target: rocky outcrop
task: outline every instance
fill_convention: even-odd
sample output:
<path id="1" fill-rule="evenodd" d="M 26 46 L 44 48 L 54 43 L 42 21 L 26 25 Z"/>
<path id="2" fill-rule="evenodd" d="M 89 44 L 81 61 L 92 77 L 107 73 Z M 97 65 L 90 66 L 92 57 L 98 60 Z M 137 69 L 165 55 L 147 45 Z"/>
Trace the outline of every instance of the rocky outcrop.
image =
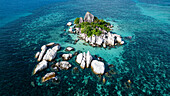
<path id="1" fill-rule="evenodd" d="M 84 69 L 86 65 L 85 66 L 86 62 L 85 64 L 85 59 L 83 59 L 80 65 L 81 68 Z"/>
<path id="2" fill-rule="evenodd" d="M 88 42 L 88 37 L 87 38 L 86 36 L 85 41 Z"/>
<path id="3" fill-rule="evenodd" d="M 55 77 L 55 72 L 52 72 L 48 73 L 43 77 L 42 78 L 42 82 L 45 82 Z"/>
<path id="4" fill-rule="evenodd" d="M 55 43 L 53 42 L 46 44 L 47 47 L 53 46 Z"/>
<path id="5" fill-rule="evenodd" d="M 91 62 L 91 67 L 94 73 L 97 74 L 102 74 L 100 75 L 104 74 L 105 68 L 104 63 L 100 61 L 94 60 Z"/>
<path id="6" fill-rule="evenodd" d="M 35 58 L 39 58 L 38 57 L 40 53 L 41 52 L 37 52 L 35 55 Z"/>
<path id="7" fill-rule="evenodd" d="M 94 44 L 96 41 L 96 36 L 94 35 L 92 36 L 92 40 L 91 44 Z"/>
<path id="8" fill-rule="evenodd" d="M 89 44 L 94 47 L 97 46 L 102 47 L 102 45 L 105 49 L 108 45 L 110 47 L 108 48 L 114 47 L 114 46 L 119 44 L 121 45 L 125 43 L 126 42 L 122 41 L 122 39 L 120 35 L 109 32 L 109 30 L 107 33 L 106 29 L 98 26 L 97 26 L 93 28 L 92 26 L 92 29 L 96 29 L 100 31 L 101 31 L 101 32 L 100 36 L 96 35 L 93 34 L 92 36 L 88 37 L 87 34 L 83 33 L 81 33 L 81 28 L 75 25 L 74 30 L 75 28 L 75 32 L 71 32 L 74 33 L 80 34 L 79 35 L 79 37 Z M 90 23 L 95 21 L 96 22 L 100 19 L 96 19 L 98 18 L 94 16 L 89 12 L 87 12 L 84 17 L 84 21 L 83 20 L 83 19 L 81 16 L 79 19 L 79 23 L 78 25 L 83 22 L 88 22 Z M 110 29 L 114 26 L 112 25 L 107 23 L 103 26 L 105 26 L 111 30 L 113 29 Z M 70 29 L 70 33 L 72 30 L 73 29 Z"/>
<path id="9" fill-rule="evenodd" d="M 84 22 L 89 22 L 90 23 L 94 21 L 94 15 L 93 15 L 89 12 L 88 11 L 85 15 L 84 20 Z"/>
<path id="10" fill-rule="evenodd" d="M 72 58 L 72 54 L 63 54 L 62 56 L 63 60 L 68 60 Z"/>
<path id="11" fill-rule="evenodd" d="M 88 37 L 88 42 L 92 42 L 92 37 Z"/>
<path id="12" fill-rule="evenodd" d="M 88 68 L 89 67 L 92 60 L 93 59 L 89 51 L 88 50 L 87 55 L 85 52 L 83 53 L 78 54 L 76 60 L 77 63 L 79 63 L 81 68 L 84 69 L 85 67 Z"/>
<path id="13" fill-rule="evenodd" d="M 80 65 L 81 68 L 84 69 L 86 65 L 86 53 L 84 51 L 83 56 L 83 58 Z"/>
<path id="14" fill-rule="evenodd" d="M 62 70 L 65 69 L 63 70 L 68 70 L 72 65 L 68 63 L 70 62 L 64 61 L 60 61 L 62 62 L 57 62 L 56 65 L 58 67 Z"/>
<path id="15" fill-rule="evenodd" d="M 47 49 L 46 45 L 44 45 L 41 47 L 41 51 L 37 61 L 41 61 L 41 60 L 43 57 Z"/>
<path id="16" fill-rule="evenodd" d="M 67 47 L 65 51 L 73 51 L 75 49 L 72 47 Z"/>
<path id="17" fill-rule="evenodd" d="M 86 55 L 86 68 L 89 68 L 91 62 L 93 58 L 90 53 L 89 50 Z"/>
<path id="18" fill-rule="evenodd" d="M 84 33 L 81 33 L 80 36 L 84 41 L 87 36 L 85 33 Z"/>
<path id="19" fill-rule="evenodd" d="M 83 54 L 81 53 L 77 55 L 76 62 L 79 64 L 81 64 L 83 58 Z"/>
<path id="20" fill-rule="evenodd" d="M 83 18 L 81 17 L 80 16 L 79 23 L 80 25 L 83 21 Z"/>
<path id="21" fill-rule="evenodd" d="M 73 33 L 73 28 L 71 26 L 68 31 L 72 33 Z"/>
<path id="22" fill-rule="evenodd" d="M 60 45 L 58 45 L 54 46 L 51 50 L 51 48 L 47 50 L 46 54 L 44 55 L 43 60 L 52 61 L 56 56 L 57 52 L 60 48 Z"/>
<path id="23" fill-rule="evenodd" d="M 81 28 L 77 28 L 77 26 L 75 29 L 76 33 L 81 33 Z"/>
<path id="24" fill-rule="evenodd" d="M 104 42 L 103 45 L 104 48 L 108 47 L 106 46 L 106 42 Z"/>
<path id="25" fill-rule="evenodd" d="M 37 73 L 39 71 L 41 71 L 47 68 L 47 63 L 49 63 L 45 60 L 43 60 L 38 64 L 37 65 L 33 71 L 33 75 Z"/>
<path id="26" fill-rule="evenodd" d="M 122 45 L 126 42 L 123 41 L 121 41 L 120 44 Z"/>
<path id="27" fill-rule="evenodd" d="M 96 38 L 96 43 L 97 45 L 101 46 L 104 40 L 100 37 L 100 36 Z"/>
<path id="28" fill-rule="evenodd" d="M 71 26 L 72 24 L 73 23 L 69 22 L 68 21 L 67 26 Z"/>
<path id="29" fill-rule="evenodd" d="M 50 50 L 49 48 L 43 58 L 43 60 L 52 61 L 50 60 L 54 59 L 57 53 L 57 51 L 55 51 L 50 48 Z"/>
<path id="30" fill-rule="evenodd" d="M 80 35 L 81 39 L 86 40 L 84 41 L 90 43 L 91 46 L 97 46 L 95 45 L 102 46 L 105 48 L 108 46 L 114 46 L 118 44 L 124 45 L 122 44 L 124 44 L 124 40 L 123 42 L 122 39 L 120 35 L 110 33 L 110 32 L 105 33 L 107 34 L 102 34 L 99 36 L 93 35 L 89 37 L 85 34 L 83 33 L 78 34 Z"/>
<path id="31" fill-rule="evenodd" d="M 56 44 L 52 49 L 52 50 L 57 51 L 59 51 L 61 47 L 60 44 Z"/>

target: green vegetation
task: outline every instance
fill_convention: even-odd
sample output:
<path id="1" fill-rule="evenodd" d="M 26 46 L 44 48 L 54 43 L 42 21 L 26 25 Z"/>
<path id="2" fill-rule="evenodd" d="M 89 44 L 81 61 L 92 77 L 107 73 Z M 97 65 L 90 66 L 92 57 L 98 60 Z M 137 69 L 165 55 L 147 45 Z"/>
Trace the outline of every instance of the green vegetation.
<path id="1" fill-rule="evenodd" d="M 75 24 L 79 24 L 79 19 L 81 18 L 76 18 L 74 22 Z"/>
<path id="2" fill-rule="evenodd" d="M 94 17 L 94 22 L 91 23 L 87 22 L 81 22 L 83 23 L 79 24 L 79 18 L 76 18 L 74 22 L 76 24 L 76 28 L 77 27 L 81 28 L 81 32 L 87 34 L 88 37 L 92 36 L 93 34 L 99 36 L 102 34 L 102 30 L 101 32 L 98 28 L 100 27 L 102 29 L 106 30 L 108 33 L 110 30 L 111 29 L 106 26 L 112 25 L 111 24 L 107 22 L 102 19 L 100 20 L 96 17 Z"/>

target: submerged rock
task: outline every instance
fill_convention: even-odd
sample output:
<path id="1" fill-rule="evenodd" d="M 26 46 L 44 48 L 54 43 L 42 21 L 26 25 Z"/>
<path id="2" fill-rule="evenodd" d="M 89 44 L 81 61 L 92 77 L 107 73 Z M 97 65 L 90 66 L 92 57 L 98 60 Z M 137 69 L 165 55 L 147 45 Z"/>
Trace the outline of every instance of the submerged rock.
<path id="1" fill-rule="evenodd" d="M 74 67 L 72 71 L 73 74 L 78 74 L 79 72 L 79 71 L 78 67 Z"/>
<path id="2" fill-rule="evenodd" d="M 113 74 L 117 74 L 116 73 L 112 68 L 110 71 L 109 69 L 109 73 L 113 75 Z"/>
<path id="3" fill-rule="evenodd" d="M 57 68 L 56 64 L 52 64 L 54 65 L 51 65 L 51 70 L 54 71 L 59 71 L 58 66 Z"/>
<path id="4" fill-rule="evenodd" d="M 106 72 L 105 75 L 105 76 L 109 78 L 112 77 L 109 73 L 110 72 Z"/>
<path id="5" fill-rule="evenodd" d="M 31 84 L 34 88 L 35 86 L 35 84 L 33 80 L 31 83 Z"/>
<path id="6" fill-rule="evenodd" d="M 78 52 L 74 52 L 73 56 L 74 55 L 77 56 L 78 54 Z"/>
<path id="7" fill-rule="evenodd" d="M 67 46 L 66 51 L 73 51 L 75 49 L 72 47 L 68 47 Z"/>
<path id="8" fill-rule="evenodd" d="M 79 40 L 80 39 L 76 39 L 74 42 L 75 45 Z"/>
<path id="9" fill-rule="evenodd" d="M 105 84 L 106 80 L 105 76 L 104 78 L 103 76 L 103 84 Z"/>
<path id="10" fill-rule="evenodd" d="M 40 53 L 37 61 L 41 61 L 41 60 L 43 57 L 47 49 L 46 45 L 43 45 L 41 48 L 41 52 Z"/>
<path id="11" fill-rule="evenodd" d="M 42 76 L 42 82 L 45 82 L 53 78 L 54 76 L 55 78 L 55 72 L 49 72 L 51 73 L 47 73 L 43 78 Z"/>
<path id="12" fill-rule="evenodd" d="M 109 67 L 111 68 L 115 66 L 112 64 L 108 64 L 108 68 Z"/>
<path id="13" fill-rule="evenodd" d="M 59 84 L 60 83 L 60 79 L 57 75 L 56 77 L 51 78 L 52 82 L 55 84 Z"/>
<path id="14" fill-rule="evenodd" d="M 97 74 L 101 74 L 102 75 L 104 73 L 105 69 L 104 63 L 100 61 L 94 60 L 93 60 L 91 64 L 91 67 L 94 73 Z"/>
<path id="15" fill-rule="evenodd" d="M 49 63 L 45 60 L 42 61 L 38 64 L 36 66 L 33 72 L 33 75 L 37 73 L 39 71 L 41 71 L 47 68 L 47 63 Z"/>
<path id="16" fill-rule="evenodd" d="M 72 54 L 63 54 L 62 56 L 63 60 L 68 60 L 72 58 Z"/>
<path id="17" fill-rule="evenodd" d="M 64 70 L 62 69 L 67 70 L 73 65 L 69 64 L 69 62 L 65 61 L 60 61 L 62 62 L 57 62 L 56 65 L 57 66 L 61 69 Z"/>
<path id="18" fill-rule="evenodd" d="M 131 80 L 126 81 L 129 83 L 131 83 Z"/>

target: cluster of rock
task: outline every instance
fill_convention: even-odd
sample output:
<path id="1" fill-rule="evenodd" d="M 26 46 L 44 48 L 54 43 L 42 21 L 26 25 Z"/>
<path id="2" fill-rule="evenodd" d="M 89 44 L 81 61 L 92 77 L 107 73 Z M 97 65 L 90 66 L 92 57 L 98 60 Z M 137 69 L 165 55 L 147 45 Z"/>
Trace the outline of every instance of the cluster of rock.
<path id="1" fill-rule="evenodd" d="M 84 53 L 79 53 L 76 58 L 76 62 L 81 65 L 80 66 L 83 70 L 85 67 L 88 68 L 91 66 L 92 69 L 95 74 L 102 74 L 100 75 L 104 74 L 105 68 L 104 63 L 100 61 L 96 60 L 93 60 L 93 58 L 90 53 L 89 50 L 87 53 L 83 52 Z"/>
<path id="2" fill-rule="evenodd" d="M 120 45 L 124 44 L 124 42 L 121 37 L 120 35 L 111 33 L 112 32 L 107 32 L 107 31 L 99 27 L 95 27 L 98 29 L 103 32 L 102 33 L 100 36 L 97 36 L 95 35 L 88 37 L 87 34 L 83 33 L 81 33 L 81 28 L 76 27 L 76 24 L 74 27 L 70 27 L 69 30 L 69 32 L 79 34 L 80 38 L 84 40 L 86 42 L 87 42 L 92 46 L 103 46 L 105 48 L 108 46 L 114 46 L 120 44 Z M 80 17 L 79 22 L 79 24 L 83 22 L 88 22 L 90 23 L 94 21 L 94 15 L 93 15 L 89 12 L 88 11 L 84 17 L 84 21 L 82 17 Z M 107 25 L 108 28 L 112 28 L 114 26 L 110 25 Z M 74 30 L 76 31 L 73 31 Z"/>
<path id="3" fill-rule="evenodd" d="M 109 32 L 105 34 L 101 34 L 100 36 L 96 36 L 94 35 L 89 37 L 85 34 L 80 32 L 79 35 L 80 33 L 80 37 L 92 46 L 103 46 L 105 48 L 108 46 L 114 46 L 120 44 L 120 45 L 124 44 L 124 40 L 123 42 L 121 36 L 116 34 L 111 34 L 113 33 Z"/>
<path id="4" fill-rule="evenodd" d="M 41 48 L 41 52 L 37 52 L 35 55 L 35 59 L 36 57 L 38 62 L 39 62 L 36 66 L 33 71 L 33 75 L 47 68 L 48 64 L 48 62 L 49 62 L 55 59 L 57 54 L 57 51 L 59 51 L 61 47 L 60 44 L 50 43 L 49 44 L 43 45 Z M 57 63 L 52 65 L 52 69 L 55 70 L 59 70 L 57 69 L 64 70 L 68 70 L 72 65 L 68 63 L 70 62 L 64 61 L 59 61 L 61 62 L 57 62 Z M 49 72 L 51 73 L 47 73 L 43 78 L 42 76 L 42 82 L 44 82 L 48 80 L 52 80 L 54 81 L 58 80 L 58 77 L 55 76 L 55 72 Z M 64 60 L 68 60 L 72 58 L 72 54 L 63 54 L 62 57 Z M 67 51 L 71 51 L 75 49 L 71 47 L 67 47 L 66 50 Z"/>
<path id="5" fill-rule="evenodd" d="M 72 58 L 72 54 L 63 54 L 62 56 L 63 60 L 68 60 Z"/>
<path id="6" fill-rule="evenodd" d="M 52 43 L 48 43 L 50 44 L 43 45 L 41 48 L 41 52 L 37 52 L 34 57 L 38 59 L 36 60 L 40 62 L 38 63 L 33 71 L 33 75 L 47 68 L 48 66 L 48 62 L 50 62 L 56 58 L 57 52 L 58 51 L 60 50 L 61 46 L 58 44 Z M 99 75 L 103 75 L 105 72 L 105 64 L 101 61 L 99 61 L 100 58 L 98 56 L 98 60 L 94 60 L 92 55 L 91 55 L 89 51 L 86 54 L 85 52 L 81 53 L 75 52 L 75 54 L 73 55 L 77 55 L 76 60 L 77 63 L 81 65 L 80 66 L 82 69 L 91 67 L 92 71 L 96 74 Z M 72 66 L 67 60 L 71 59 L 73 56 L 72 54 L 62 54 L 61 58 L 62 57 L 64 61 L 61 61 L 51 65 L 51 70 L 54 71 L 63 70 L 67 70 L 71 68 Z M 45 82 L 49 80 L 53 82 L 58 84 L 60 81 L 59 77 L 56 76 L 55 72 L 49 72 L 44 75 L 41 80 L 43 82 Z M 79 71 L 78 67 L 74 67 L 72 72 L 74 73 L 78 73 Z M 67 51 L 71 51 L 75 49 L 71 47 L 70 47 L 68 47 L 64 50 Z M 102 79 L 105 81 L 105 78 Z"/>
<path id="7" fill-rule="evenodd" d="M 62 69 L 67 70 L 73 65 L 69 64 L 69 62 L 65 61 L 60 61 L 62 62 L 57 62 L 55 65 L 61 69 L 64 70 Z"/>
<path id="8" fill-rule="evenodd" d="M 57 85 L 60 81 L 58 77 L 56 76 L 55 72 L 49 72 L 51 73 L 47 73 L 43 78 L 42 76 L 42 81 L 41 79 L 42 83 L 48 81 L 48 80 L 52 80 L 53 83 L 57 83 Z"/>
<path id="9" fill-rule="evenodd" d="M 58 44 L 52 43 L 48 43 L 50 44 L 43 45 L 41 48 L 41 52 L 37 52 L 35 56 L 35 58 L 39 58 L 36 60 L 40 62 L 39 65 L 38 63 L 33 72 L 33 75 L 37 73 L 39 71 L 41 71 L 47 68 L 47 66 L 48 62 L 46 61 L 52 61 L 56 56 L 58 50 L 60 50 L 61 46 Z M 53 47 L 51 48 L 50 48 L 47 50 L 48 47 Z"/>

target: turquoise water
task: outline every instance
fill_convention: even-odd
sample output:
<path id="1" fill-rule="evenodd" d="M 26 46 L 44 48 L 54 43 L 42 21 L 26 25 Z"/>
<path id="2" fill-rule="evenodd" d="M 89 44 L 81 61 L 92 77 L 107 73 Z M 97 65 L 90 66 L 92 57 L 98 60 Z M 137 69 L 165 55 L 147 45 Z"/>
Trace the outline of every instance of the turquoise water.
<path id="1" fill-rule="evenodd" d="M 93 95 L 140 95 L 170 95 L 170 65 L 169 61 L 170 57 L 170 9 L 168 0 L 159 0 L 155 1 L 151 0 L 98 0 L 90 1 L 92 0 L 84 0 L 82 1 L 78 0 L 74 1 L 70 0 L 66 1 L 52 0 L 53 1 L 41 0 L 37 1 L 34 0 L 30 1 L 20 1 L 20 3 L 14 3 L 11 1 L 12 6 L 7 3 L 3 3 L 6 1 L 0 1 L 5 5 L 0 7 L 1 24 L 0 25 L 0 64 L 0 96 L 22 95 L 46 95 Z M 41 46 L 50 42 L 60 43 L 63 49 L 68 46 L 73 46 L 76 50 L 85 51 L 90 50 L 91 55 L 97 55 L 103 58 L 106 62 L 115 66 L 113 69 L 116 74 L 111 74 L 111 77 L 106 77 L 106 84 L 103 84 L 99 77 L 92 73 L 91 69 L 82 70 L 79 65 L 75 63 L 74 58 L 69 61 L 74 67 L 77 66 L 80 72 L 77 74 L 72 74 L 72 69 L 65 71 L 56 72 L 61 79 L 61 83 L 56 85 L 49 82 L 42 84 L 40 82 L 41 77 L 45 75 L 47 72 L 51 72 L 50 68 L 34 76 L 30 75 L 38 62 L 34 58 L 35 53 L 40 50 Z M 123 39 L 127 42 L 125 45 L 110 49 L 98 48 L 94 48 L 90 46 L 83 45 L 83 41 L 80 40 L 77 44 L 72 44 L 77 37 L 62 30 L 69 28 L 65 25 L 68 21 L 72 21 L 77 17 L 83 17 L 87 11 L 89 11 L 96 16 L 109 22 L 115 25 L 113 32 L 117 33 L 124 37 L 127 36 L 132 36 L 132 40 Z M 127 86 L 131 87 L 126 86 L 129 79 L 133 82 Z M 62 49 L 58 54 L 58 56 L 64 52 Z M 35 87 L 30 84 L 34 81 Z M 60 58 L 55 60 L 57 61 L 61 59 Z"/>

